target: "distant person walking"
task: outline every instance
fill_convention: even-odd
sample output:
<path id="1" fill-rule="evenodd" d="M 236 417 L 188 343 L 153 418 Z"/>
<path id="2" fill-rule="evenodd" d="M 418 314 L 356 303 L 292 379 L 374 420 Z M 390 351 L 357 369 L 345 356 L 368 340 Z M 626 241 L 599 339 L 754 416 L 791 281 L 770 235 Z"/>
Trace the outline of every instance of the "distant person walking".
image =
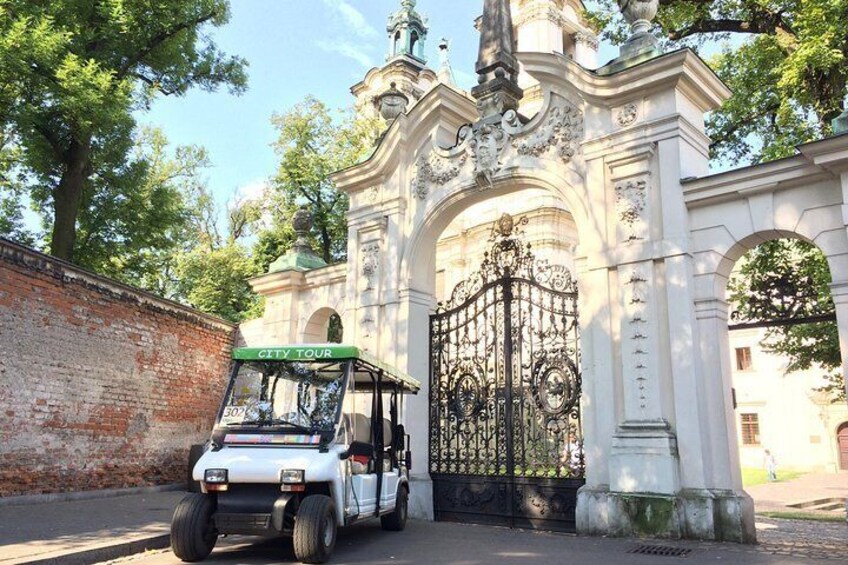
<path id="1" fill-rule="evenodd" d="M 774 455 L 767 448 L 764 453 L 764 457 L 765 465 L 768 475 L 768 481 L 773 482 L 777 481 L 776 470 L 777 466 L 776 461 Z"/>

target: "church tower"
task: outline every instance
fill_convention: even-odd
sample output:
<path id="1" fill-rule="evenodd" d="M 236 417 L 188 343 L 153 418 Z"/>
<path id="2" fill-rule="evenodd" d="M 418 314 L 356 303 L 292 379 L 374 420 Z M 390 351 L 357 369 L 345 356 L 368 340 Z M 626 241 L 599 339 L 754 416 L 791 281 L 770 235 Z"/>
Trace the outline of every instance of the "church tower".
<path id="1" fill-rule="evenodd" d="M 406 98 L 405 107 L 398 109 L 402 112 L 409 109 L 440 81 L 437 74 L 426 66 L 425 46 L 429 30 L 426 17 L 416 10 L 416 0 L 401 0 L 399 9 L 389 16 L 386 30 L 388 35 L 388 51 L 385 64 L 381 67 L 371 69 L 363 80 L 352 87 L 351 92 L 356 98 L 355 108 L 361 115 L 370 116 L 381 114 L 389 120 L 399 112 L 396 104 L 404 104 L 403 99 Z M 393 108 L 384 107 L 387 101 L 392 101 Z"/>
<path id="2" fill-rule="evenodd" d="M 511 7 L 517 52 L 529 52 L 558 53 L 572 59 L 586 69 L 595 70 L 597 66 L 598 37 L 587 21 L 585 15 L 585 7 L 582 0 L 511 0 Z M 525 95 L 521 102 L 522 112 L 532 116 L 541 105 L 541 93 L 535 80 L 521 69 L 518 78 L 518 83 Z"/>

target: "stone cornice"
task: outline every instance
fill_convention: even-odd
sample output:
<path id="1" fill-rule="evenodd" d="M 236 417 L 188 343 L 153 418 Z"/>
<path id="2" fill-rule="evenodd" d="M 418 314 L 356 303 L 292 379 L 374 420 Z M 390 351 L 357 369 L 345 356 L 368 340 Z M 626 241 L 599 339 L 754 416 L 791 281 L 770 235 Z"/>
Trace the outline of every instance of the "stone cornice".
<path id="1" fill-rule="evenodd" d="M 613 106 L 633 97 L 637 92 L 640 97 L 671 88 L 676 88 L 705 112 L 717 109 L 732 93 L 707 65 L 691 49 L 682 49 L 653 59 L 610 75 L 601 76 L 582 67 L 571 59 L 560 54 L 550 54 L 525 52 L 517 55 L 528 73 L 539 82 L 571 91 L 595 104 Z"/>
<path id="2" fill-rule="evenodd" d="M 785 189 L 829 179 L 836 179 L 838 172 L 848 168 L 848 136 L 839 136 L 799 146 L 799 154 L 787 158 L 720 173 L 697 179 L 683 180 L 683 190 L 686 203 L 690 209 L 724 200 L 729 200 L 762 192 Z"/>

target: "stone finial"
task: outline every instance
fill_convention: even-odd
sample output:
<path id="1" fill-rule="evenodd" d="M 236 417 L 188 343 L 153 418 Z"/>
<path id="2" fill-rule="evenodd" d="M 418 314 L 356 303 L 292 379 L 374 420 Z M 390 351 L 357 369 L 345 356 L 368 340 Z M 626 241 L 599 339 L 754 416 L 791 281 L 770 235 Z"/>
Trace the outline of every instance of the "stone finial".
<path id="1" fill-rule="evenodd" d="M 454 75 L 450 61 L 450 42 L 444 37 L 439 44 L 440 67 L 437 75 L 440 83 L 452 86 L 456 84 Z"/>
<path id="2" fill-rule="evenodd" d="M 510 4 L 510 0 L 485 0 L 483 15 L 481 21 L 481 34 L 479 52 L 476 68 L 479 84 L 470 92 L 478 101 L 478 111 L 484 120 L 493 118 L 497 121 L 507 110 L 516 110 L 523 93 L 517 82 L 518 64 L 513 52 L 514 38 Z"/>
<path id="3" fill-rule="evenodd" d="M 651 27 L 651 22 L 656 15 L 658 10 L 658 0 L 617 0 L 626 21 L 631 25 L 631 34 L 635 35 L 649 32 Z"/>
<path id="4" fill-rule="evenodd" d="M 313 219 L 312 215 L 305 206 L 301 206 L 299 210 L 292 215 L 292 226 L 297 237 L 295 242 L 290 250 L 271 264 L 269 269 L 269 273 L 295 270 L 300 271 L 306 271 L 326 266 L 328 264 L 314 252 L 310 244 L 308 237 L 313 225 Z"/>
<path id="5" fill-rule="evenodd" d="M 620 48 L 620 56 L 609 64 L 597 70 L 598 74 L 607 75 L 616 72 L 661 55 L 657 40 L 651 33 L 652 21 L 656 15 L 659 7 L 659 0 L 617 0 L 619 6 L 625 19 L 630 25 L 631 35 Z"/>
<path id="6" fill-rule="evenodd" d="M 313 217 L 304 205 L 292 216 L 292 226 L 295 231 L 297 238 L 293 248 L 297 251 L 301 251 L 305 250 L 312 251 L 308 238 L 309 233 L 313 226 Z"/>

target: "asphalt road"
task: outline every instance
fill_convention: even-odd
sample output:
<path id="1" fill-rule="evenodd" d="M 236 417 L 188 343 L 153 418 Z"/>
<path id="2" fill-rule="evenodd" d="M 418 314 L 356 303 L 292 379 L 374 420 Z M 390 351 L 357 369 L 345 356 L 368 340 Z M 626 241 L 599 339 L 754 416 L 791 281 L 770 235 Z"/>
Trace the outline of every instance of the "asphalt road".
<path id="1" fill-rule="evenodd" d="M 765 543 L 759 546 L 689 542 L 642 542 L 630 539 L 591 538 L 480 526 L 411 521 L 404 532 L 383 532 L 378 522 L 366 523 L 341 531 L 331 563 L 342 564 L 366 563 L 374 565 L 390 564 L 395 565 L 419 563 L 469 565 L 552 563 L 600 565 L 615 564 L 672 564 L 676 562 L 695 563 L 769 564 L 848 563 L 845 544 L 812 544 Z M 239 537 L 220 540 L 218 546 L 206 562 L 218 564 L 258 564 L 296 563 L 290 541 L 285 539 L 273 540 Z M 170 551 L 164 550 L 111 562 L 124 565 L 175 565 L 181 563 Z M 691 550 L 685 558 L 629 553 L 641 543 Z"/>

